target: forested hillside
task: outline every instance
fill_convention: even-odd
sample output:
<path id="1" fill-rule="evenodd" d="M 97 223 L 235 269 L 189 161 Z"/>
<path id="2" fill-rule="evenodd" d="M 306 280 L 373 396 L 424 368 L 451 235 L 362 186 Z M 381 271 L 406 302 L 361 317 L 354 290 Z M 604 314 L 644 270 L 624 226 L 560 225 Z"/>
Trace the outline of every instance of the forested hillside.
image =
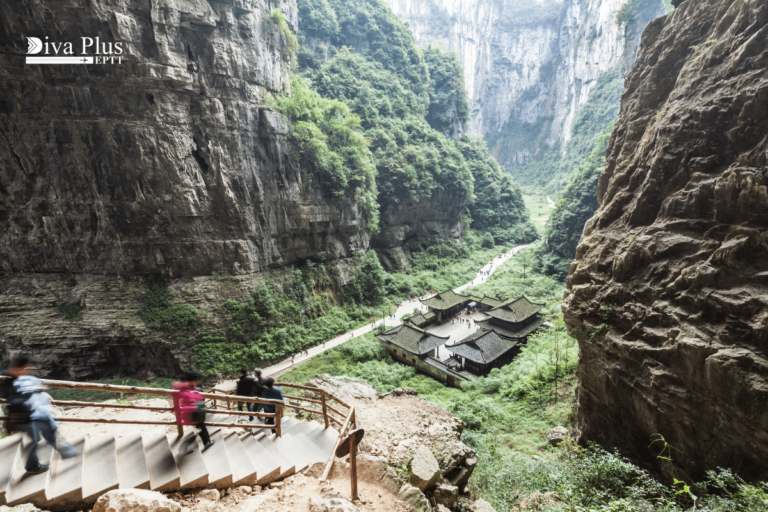
<path id="1" fill-rule="evenodd" d="M 568 266 L 575 256 L 575 250 L 585 223 L 598 208 L 596 195 L 597 181 L 605 163 L 604 153 L 619 109 L 619 101 L 623 85 L 623 80 L 617 68 L 600 77 L 585 104 L 580 107 L 571 127 L 571 136 L 562 153 L 558 147 L 550 149 L 542 159 L 517 170 L 515 174 L 523 173 L 532 188 L 552 194 L 565 187 L 557 202 L 557 206 L 548 223 L 544 237 L 545 243 L 540 246 L 537 252 L 543 272 L 564 279 L 567 273 Z"/>
<path id="2" fill-rule="evenodd" d="M 292 97 L 277 99 L 278 108 L 294 122 L 290 137 L 300 150 L 298 155 L 319 186 L 330 187 L 339 196 L 364 198 L 363 206 L 374 209 L 373 193 L 381 213 L 378 227 L 376 214 L 368 214 L 372 226 L 381 228 L 371 245 L 380 249 L 388 266 L 403 266 L 405 245 L 419 237 L 460 238 L 465 225 L 489 230 L 498 242 L 529 242 L 537 237 L 522 200 L 522 192 L 489 154 L 482 139 L 458 138 L 468 123 L 469 113 L 461 67 L 454 52 L 445 52 L 438 46 L 419 49 L 409 28 L 395 17 L 387 5 L 379 0 L 299 0 L 298 71 L 292 82 Z M 377 184 L 367 183 L 369 161 L 375 169 Z M 418 249 L 418 244 L 410 243 L 409 249 Z"/>

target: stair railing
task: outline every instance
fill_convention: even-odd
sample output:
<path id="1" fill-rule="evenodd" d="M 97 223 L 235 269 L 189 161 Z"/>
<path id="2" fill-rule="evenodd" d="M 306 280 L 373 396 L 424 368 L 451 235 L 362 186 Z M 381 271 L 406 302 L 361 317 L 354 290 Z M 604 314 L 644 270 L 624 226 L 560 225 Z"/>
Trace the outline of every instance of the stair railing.
<path id="1" fill-rule="evenodd" d="M 226 393 L 202 393 L 203 398 L 214 407 L 215 412 L 222 415 L 274 418 L 274 424 L 238 424 L 205 422 L 209 426 L 225 428 L 262 429 L 274 429 L 278 437 L 282 436 L 281 421 L 285 408 L 291 409 L 321 416 L 327 429 L 332 421 L 341 427 L 339 440 L 343 437 L 348 429 L 355 424 L 353 407 L 329 393 L 319 388 L 288 383 L 277 383 L 280 387 L 296 389 L 300 392 L 310 393 L 312 397 L 293 395 L 284 395 L 285 401 L 281 401 L 242 396 Z M 169 389 L 94 383 L 86 383 L 43 379 L 43 384 L 50 388 L 89 391 L 102 391 L 115 393 L 173 397 L 178 391 Z M 181 418 L 177 416 L 175 421 L 125 420 L 97 418 L 56 418 L 57 422 L 101 423 L 112 424 L 161 425 L 177 425 L 179 437 L 183 435 L 183 427 Z M 132 404 L 107 404 L 95 402 L 53 400 L 53 405 L 68 407 L 81 407 L 147 410 L 161 412 L 176 412 L 174 407 L 163 407 L 143 406 Z M 275 413 L 236 411 L 232 411 L 233 403 L 240 402 L 275 406 Z M 216 406 L 219 401 L 226 402 L 226 409 Z M 307 407 L 290 402 L 308 403 Z M 347 414 L 343 413 L 339 408 L 347 408 Z M 0 416 L 0 420 L 7 420 L 7 416 Z M 0 376 L 0 381 L 11 377 Z M 341 420 L 335 417 L 331 413 L 338 415 Z"/>
<path id="2" fill-rule="evenodd" d="M 237 424 L 205 422 L 209 426 L 227 428 L 240 428 L 251 429 L 256 428 L 275 429 L 277 434 L 281 436 L 281 420 L 284 402 L 275 400 L 208 393 L 202 393 L 204 399 L 219 399 L 226 395 L 227 400 L 232 400 L 267 405 L 275 405 L 276 413 L 241 412 L 228 410 L 215 412 L 226 415 L 239 416 L 252 416 L 275 419 L 275 424 Z M 43 384 L 49 388 L 91 391 L 101 391 L 125 394 L 135 394 L 172 397 L 179 391 L 168 389 L 93 383 L 85 383 L 42 379 Z M 175 421 L 154 421 L 124 420 L 97 418 L 56 418 L 57 422 L 101 423 L 114 424 L 161 425 L 177 425 L 179 436 L 183 435 L 183 426 L 178 415 Z M 175 412 L 174 407 L 161 407 L 141 406 L 133 404 L 107 404 L 95 402 L 67 401 L 58 401 L 54 400 L 52 405 L 63 406 L 148 410 L 160 412 Z M 0 421 L 8 420 L 7 416 L 0 416 Z M 0 381 L 11 378 L 6 376 L 0 376 Z M 6 403 L 3 399 L 0 403 Z"/>
<path id="3" fill-rule="evenodd" d="M 325 429 L 329 427 L 331 422 L 339 426 L 343 427 L 349 412 L 354 408 L 330 393 L 318 387 L 307 386 L 284 382 L 276 382 L 275 385 L 284 388 L 296 389 L 299 393 L 289 395 L 284 393 L 283 409 L 287 408 L 316 415 L 323 418 Z M 237 397 L 229 392 L 221 390 L 217 393 L 208 393 L 217 397 L 212 401 L 212 408 L 228 410 L 233 406 L 233 402 L 242 401 Z M 300 391 L 311 396 L 299 396 Z M 346 408 L 347 412 L 341 412 L 341 408 Z M 299 403 L 310 404 L 307 406 L 299 405 Z M 331 413 L 337 414 L 338 418 L 334 417 Z"/>

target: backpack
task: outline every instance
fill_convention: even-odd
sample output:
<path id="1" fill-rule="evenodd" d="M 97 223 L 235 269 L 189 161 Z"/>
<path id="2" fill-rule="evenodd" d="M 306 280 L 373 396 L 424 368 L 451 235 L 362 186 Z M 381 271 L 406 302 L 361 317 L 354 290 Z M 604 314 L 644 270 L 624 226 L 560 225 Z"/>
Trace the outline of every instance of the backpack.
<path id="1" fill-rule="evenodd" d="M 0 392 L 6 401 L 7 418 L 6 423 L 6 429 L 9 433 L 18 430 L 17 426 L 23 424 L 27 424 L 31 422 L 31 411 L 27 404 L 27 402 L 31 395 L 30 393 L 23 394 L 18 392 L 15 386 L 16 376 L 9 380 L 3 380 L 0 388 Z"/>

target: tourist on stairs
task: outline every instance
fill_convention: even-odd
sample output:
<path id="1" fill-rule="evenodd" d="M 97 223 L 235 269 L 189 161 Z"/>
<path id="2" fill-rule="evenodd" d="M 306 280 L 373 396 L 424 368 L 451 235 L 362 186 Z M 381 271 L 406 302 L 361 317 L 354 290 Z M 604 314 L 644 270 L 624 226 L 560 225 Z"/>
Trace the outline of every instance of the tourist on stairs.
<path id="1" fill-rule="evenodd" d="M 274 386 L 274 379 L 268 376 L 264 381 L 265 387 L 262 394 L 263 399 L 284 401 L 283 394 L 281 388 Z M 264 404 L 264 412 L 269 413 L 276 413 L 276 406 L 272 404 Z M 268 418 L 266 424 L 275 424 L 274 418 Z M 272 429 L 272 433 L 276 433 L 276 429 Z"/>
<path id="2" fill-rule="evenodd" d="M 185 372 L 181 382 L 174 383 L 173 387 L 179 391 L 173 398 L 177 421 L 183 425 L 195 425 L 199 430 L 198 434 L 204 446 L 203 451 L 207 450 L 211 446 L 216 442 L 211 440 L 205 424 L 206 413 L 204 400 L 202 396 L 202 391 L 200 387 L 203 379 L 201 373 L 193 372 Z M 187 454 L 194 452 L 194 444 L 185 450 Z"/>
<path id="3" fill-rule="evenodd" d="M 265 384 L 265 380 L 262 376 L 262 372 L 261 368 L 256 367 L 253 372 L 254 374 L 254 396 L 260 398 L 262 397 L 262 394 L 266 386 Z M 255 412 L 261 412 L 264 408 L 264 404 L 252 404 L 258 407 L 255 407 Z M 251 416 L 251 421 L 253 418 Z"/>
<path id="4" fill-rule="evenodd" d="M 255 396 L 255 379 L 249 375 L 247 368 L 243 367 L 240 371 L 240 376 L 236 386 L 236 395 L 239 396 L 251 397 Z M 245 403 L 247 409 L 250 413 L 254 411 L 254 403 Z M 243 408 L 244 402 L 240 401 L 238 403 L 238 411 L 242 412 Z M 249 417 L 249 421 L 253 421 L 253 416 Z"/>
<path id="5" fill-rule="evenodd" d="M 48 470 L 49 466 L 40 463 L 37 454 L 37 449 L 40 436 L 49 444 L 58 451 L 63 460 L 73 457 L 78 454 L 73 447 L 64 441 L 57 442 L 57 426 L 50 410 L 50 396 L 43 391 L 48 390 L 39 379 L 34 376 L 35 368 L 31 356 L 20 354 L 13 358 L 7 374 L 13 379 L 4 385 L 4 394 L 7 401 L 8 415 L 8 430 L 21 432 L 27 434 L 31 439 L 31 449 L 26 461 L 25 468 L 28 473 L 41 473 Z"/>

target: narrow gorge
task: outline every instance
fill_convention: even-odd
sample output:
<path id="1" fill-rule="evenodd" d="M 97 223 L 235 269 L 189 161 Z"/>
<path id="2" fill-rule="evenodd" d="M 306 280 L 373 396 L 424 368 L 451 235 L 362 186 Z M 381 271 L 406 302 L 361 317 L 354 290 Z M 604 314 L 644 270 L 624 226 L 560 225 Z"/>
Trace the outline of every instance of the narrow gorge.
<path id="1" fill-rule="evenodd" d="M 96 438 L 106 433 L 116 462 L 128 437 L 150 468 L 149 434 L 169 447 L 156 459 L 179 473 L 171 486 L 145 477 L 158 502 L 146 512 L 392 512 L 736 512 L 766 512 L 768 502 L 768 2 L 752 0 L 0 0 L 0 367 L 0 417 L 0 512 L 9 504 L 47 506 L 69 470 L 81 484 L 79 504 L 59 510 L 96 510 L 98 493 L 85 493 Z M 41 445 L 49 467 L 37 473 L 21 459 L 36 449 L 15 426 L 19 377 L 36 374 L 50 385 L 50 412 L 77 448 L 81 467 Z M 207 422 L 219 444 L 208 443 L 181 448 Z M 263 451 L 270 475 L 237 474 Z M 362 464 L 357 470 L 347 453 L 359 442 Z M 360 470 L 361 497 L 347 479 Z M 207 393 L 181 409 L 199 386 Z M 206 478 L 191 479 L 193 459 Z M 31 480 L 43 487 L 20 497 Z"/>

